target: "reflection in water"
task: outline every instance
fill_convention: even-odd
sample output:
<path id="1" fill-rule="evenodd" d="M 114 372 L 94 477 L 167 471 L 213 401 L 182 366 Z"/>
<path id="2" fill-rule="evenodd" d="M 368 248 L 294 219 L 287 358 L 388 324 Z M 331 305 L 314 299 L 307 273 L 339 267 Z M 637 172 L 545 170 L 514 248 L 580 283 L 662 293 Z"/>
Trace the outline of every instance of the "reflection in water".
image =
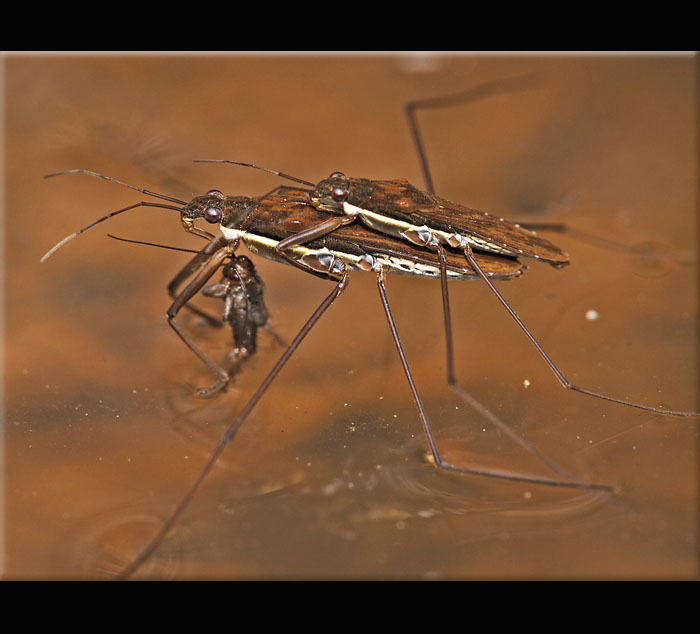
<path id="1" fill-rule="evenodd" d="M 675 274 L 683 267 L 694 266 L 697 262 L 697 253 L 689 250 L 678 250 L 667 244 L 646 241 L 638 243 L 634 248 L 636 253 L 630 260 L 629 266 L 633 269 L 633 274 L 645 278 L 658 278 Z"/>
<path id="2" fill-rule="evenodd" d="M 85 518 L 85 529 L 76 533 L 74 555 L 77 561 L 81 561 L 81 568 L 75 577 L 93 579 L 116 579 L 131 562 L 134 556 L 162 525 L 162 520 L 155 516 L 143 514 L 121 508 L 93 518 Z M 176 578 L 181 567 L 180 563 L 185 555 L 181 544 L 187 531 L 185 527 L 176 527 L 164 541 L 156 556 L 143 565 L 140 574 L 144 578 L 167 580 Z"/>
<path id="3" fill-rule="evenodd" d="M 259 458 L 265 465 L 258 473 L 234 467 L 235 448 L 225 458 L 220 474 L 204 489 L 196 511 L 185 516 L 181 522 L 192 539 L 178 541 L 183 567 L 179 572 L 183 577 L 210 578 L 225 576 L 257 577 L 260 564 L 272 566 L 269 575 L 287 577 L 404 576 L 454 576 L 452 564 L 436 565 L 442 559 L 449 560 L 456 544 L 465 545 L 507 539 L 530 533 L 541 521 L 551 532 L 558 527 L 585 526 L 606 503 L 604 496 L 569 490 L 514 489 L 492 481 L 440 473 L 426 460 L 416 459 L 422 448 L 422 437 L 400 448 L 366 430 L 358 440 L 358 431 L 347 432 L 353 439 L 316 449 L 307 461 L 298 456 L 293 464 L 275 468 L 270 456 Z M 172 537 L 153 555 L 160 563 L 138 573 L 137 578 L 158 578 L 172 555 Z M 428 570 L 414 560 L 414 552 L 432 552 L 433 564 Z M 375 555 L 375 564 L 363 554 L 368 547 Z M 451 456 L 464 438 L 452 442 Z M 133 557 L 147 541 L 143 541 L 132 553 Z M 376 562 L 392 561 L 390 568 Z"/>

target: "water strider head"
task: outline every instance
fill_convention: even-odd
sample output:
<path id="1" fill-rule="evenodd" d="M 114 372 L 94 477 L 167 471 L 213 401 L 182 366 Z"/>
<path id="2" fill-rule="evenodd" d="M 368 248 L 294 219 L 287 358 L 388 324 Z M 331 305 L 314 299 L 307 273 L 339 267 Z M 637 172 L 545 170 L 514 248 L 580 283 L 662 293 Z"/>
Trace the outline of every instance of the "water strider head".
<path id="1" fill-rule="evenodd" d="M 329 212 L 339 214 L 344 213 L 343 206 L 345 202 L 358 207 L 362 200 L 367 200 L 373 192 L 372 181 L 365 179 L 350 179 L 341 172 L 334 172 L 328 178 L 321 181 L 313 187 L 309 194 L 311 204 L 318 209 Z"/>
<path id="2" fill-rule="evenodd" d="M 204 233 L 195 227 L 195 220 L 203 220 L 212 225 L 218 225 L 223 229 L 241 229 L 250 215 L 257 205 L 258 201 L 249 197 L 239 196 L 225 196 L 220 190 L 211 190 L 205 195 L 195 197 L 182 208 L 181 215 L 182 224 L 187 231 L 199 234 Z"/>

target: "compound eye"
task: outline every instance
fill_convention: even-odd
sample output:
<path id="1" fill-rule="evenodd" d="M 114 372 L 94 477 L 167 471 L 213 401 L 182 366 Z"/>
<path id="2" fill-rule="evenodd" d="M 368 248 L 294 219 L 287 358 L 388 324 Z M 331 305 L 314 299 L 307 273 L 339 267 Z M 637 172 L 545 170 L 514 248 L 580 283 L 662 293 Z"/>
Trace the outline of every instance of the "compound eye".
<path id="1" fill-rule="evenodd" d="M 223 193 L 218 190 L 214 189 L 207 192 L 207 196 L 212 196 L 223 199 L 224 197 Z"/>
<path id="2" fill-rule="evenodd" d="M 204 219 L 208 222 L 212 224 L 218 223 L 221 219 L 222 215 L 222 211 L 216 207 L 211 206 L 204 209 Z"/>
<path id="3" fill-rule="evenodd" d="M 346 200 L 348 196 L 348 189 L 344 187 L 334 187 L 331 191 L 331 196 L 334 201 L 338 202 L 342 202 Z"/>
<path id="4" fill-rule="evenodd" d="M 345 177 L 344 173 L 338 171 L 332 173 L 329 178 L 333 179 L 340 178 L 345 178 Z"/>

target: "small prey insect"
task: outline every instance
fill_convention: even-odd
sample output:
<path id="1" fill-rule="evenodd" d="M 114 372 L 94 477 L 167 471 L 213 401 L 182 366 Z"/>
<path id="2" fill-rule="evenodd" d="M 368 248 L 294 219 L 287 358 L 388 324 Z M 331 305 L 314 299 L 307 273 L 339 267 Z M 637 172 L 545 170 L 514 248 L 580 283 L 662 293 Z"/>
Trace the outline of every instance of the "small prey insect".
<path id="1" fill-rule="evenodd" d="M 263 299 L 263 285 L 251 260 L 245 256 L 237 256 L 222 266 L 222 277 L 219 282 L 205 287 L 201 291 L 204 296 L 221 298 L 224 302 L 223 321 L 230 324 L 233 333 L 234 347 L 230 354 L 235 362 L 239 362 L 248 358 L 255 354 L 257 347 L 257 333 L 259 327 L 264 327 L 268 321 L 268 312 Z"/>

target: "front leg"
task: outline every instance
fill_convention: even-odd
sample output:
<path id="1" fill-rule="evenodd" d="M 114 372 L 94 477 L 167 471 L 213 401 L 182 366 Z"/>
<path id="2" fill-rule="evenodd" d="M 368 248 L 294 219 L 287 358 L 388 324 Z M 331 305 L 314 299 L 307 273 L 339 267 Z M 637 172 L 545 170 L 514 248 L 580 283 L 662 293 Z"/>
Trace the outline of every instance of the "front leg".
<path id="1" fill-rule="evenodd" d="M 304 262 L 295 259 L 286 251 L 293 247 L 298 246 L 322 237 L 331 233 L 340 227 L 354 222 L 356 216 L 341 216 L 337 217 L 332 217 L 325 221 L 290 236 L 280 241 L 275 247 L 275 249 L 279 255 L 294 266 L 304 271 L 328 280 L 328 273 L 333 267 L 328 267 L 326 263 L 319 263 L 314 259 Z"/>
<path id="2" fill-rule="evenodd" d="M 201 253 L 196 254 L 177 274 L 167 286 L 169 296 L 175 300 L 178 296 L 180 287 L 184 281 L 202 267 L 204 262 L 211 257 L 211 254 L 226 246 L 229 242 L 221 235 L 211 240 Z M 220 328 L 223 324 L 221 320 L 190 304 L 186 304 L 187 309 L 206 320 L 209 325 Z"/>
<path id="3" fill-rule="evenodd" d="M 194 342 L 179 326 L 174 320 L 182 307 L 187 305 L 190 299 L 195 296 L 216 272 L 227 257 L 232 256 L 237 245 L 233 244 L 227 244 L 208 258 L 197 274 L 176 298 L 167 313 L 168 322 L 175 332 L 192 351 L 218 376 L 218 380 L 211 386 L 197 391 L 200 397 L 209 396 L 225 387 L 230 379 L 229 374 L 200 349 Z"/>

